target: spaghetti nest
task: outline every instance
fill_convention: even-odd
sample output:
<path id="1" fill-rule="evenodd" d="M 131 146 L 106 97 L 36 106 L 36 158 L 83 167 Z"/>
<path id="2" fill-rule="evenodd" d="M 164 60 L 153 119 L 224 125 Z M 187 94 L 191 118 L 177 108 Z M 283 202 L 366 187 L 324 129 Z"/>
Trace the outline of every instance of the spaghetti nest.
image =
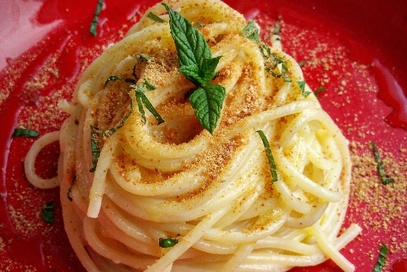
<path id="1" fill-rule="evenodd" d="M 226 91 L 216 128 L 212 134 L 203 128 L 188 98 L 195 86 L 179 70 L 178 55 L 170 30 L 168 13 L 162 4 L 158 4 L 151 8 L 120 42 L 112 46 L 90 65 L 81 78 L 74 95 L 71 115 L 64 124 L 60 134 L 61 154 L 59 175 L 65 227 L 72 246 L 87 271 L 283 271 L 295 266 L 315 265 L 330 257 L 345 270 L 352 270 L 353 266 L 338 251 L 359 233 L 358 226 L 352 226 L 338 237 L 348 203 L 351 164 L 346 139 L 304 83 L 302 72 L 296 61 L 277 47 L 270 47 L 250 36 L 255 32 L 244 35 L 248 23 L 243 16 L 223 3 L 213 0 L 166 1 L 169 6 L 191 22 L 205 39 L 214 57 L 221 56 L 211 83 L 222 85 Z M 275 172 L 270 170 L 270 159 L 259 132 L 267 138 L 275 165 Z M 170 242 L 170 246 L 160 245 L 159 241 Z M 278 179 L 272 182 L 274 174 Z"/>

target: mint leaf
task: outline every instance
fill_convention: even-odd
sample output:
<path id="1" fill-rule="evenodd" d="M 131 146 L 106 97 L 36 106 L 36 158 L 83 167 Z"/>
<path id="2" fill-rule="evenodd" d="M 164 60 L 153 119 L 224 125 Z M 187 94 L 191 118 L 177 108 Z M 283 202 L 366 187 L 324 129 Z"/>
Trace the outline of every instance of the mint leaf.
<path id="1" fill-rule="evenodd" d="M 197 64 L 199 67 L 204 58 L 211 58 L 211 51 L 204 38 L 199 32 L 188 20 L 183 17 L 178 13 L 174 11 L 167 5 L 163 3 L 169 14 L 170 20 L 170 27 L 172 36 L 176 44 L 177 50 L 179 54 L 179 62 L 181 66 L 186 65 Z"/>
<path id="2" fill-rule="evenodd" d="M 30 137 L 34 138 L 38 136 L 39 136 L 39 132 L 35 131 L 35 130 L 20 128 L 15 128 L 12 135 L 14 137 Z"/>
<path id="3" fill-rule="evenodd" d="M 189 98 L 190 103 L 195 110 L 195 113 L 199 120 L 202 126 L 206 129 L 212 134 L 217 124 L 223 104 L 224 99 L 226 94 L 226 90 L 223 86 L 216 84 L 209 84 L 203 87 L 200 87 L 193 92 Z"/>
<path id="4" fill-rule="evenodd" d="M 201 68 L 194 64 L 180 67 L 179 72 L 183 73 L 188 79 L 196 85 L 199 86 L 204 86 L 208 84 L 215 76 L 215 71 L 216 67 L 219 63 L 220 57 L 215 57 L 217 58 L 205 59 L 203 60 Z"/>
<path id="5" fill-rule="evenodd" d="M 130 89 L 134 89 L 138 108 L 142 116 L 143 123 L 146 123 L 146 119 L 144 107 L 146 107 L 148 111 L 150 111 L 158 122 L 158 124 L 164 123 L 164 120 L 153 106 L 144 93 L 156 89 L 156 86 L 155 86 L 145 78 L 141 84 L 135 85 L 137 83 L 135 79 L 127 78 L 123 78 L 119 76 L 113 75 L 108 78 L 105 83 L 104 88 L 110 82 L 119 81 L 123 81 L 129 84 Z M 103 132 L 103 136 L 108 137 L 114 133 L 118 129 L 122 127 L 127 119 L 130 115 L 133 108 L 132 102 L 130 102 L 131 110 L 127 115 L 122 118 L 119 125 Z M 136 58 L 145 60 L 150 61 L 152 58 L 148 59 L 142 55 L 137 55 Z M 133 76 L 136 77 L 135 72 L 133 72 Z"/>
<path id="6" fill-rule="evenodd" d="M 157 89 L 156 88 L 156 87 L 146 79 L 144 77 L 144 81 L 143 83 L 136 86 L 135 85 L 131 85 L 130 87 L 135 90 L 135 95 L 139 111 L 142 115 L 143 123 L 146 123 L 146 119 L 144 107 L 146 107 L 149 112 L 153 115 L 158 122 L 158 124 L 164 123 L 164 120 L 148 99 L 144 92 L 146 92 Z"/>
<path id="7" fill-rule="evenodd" d="M 138 107 L 138 109 L 142 117 L 142 120 L 144 124 L 146 123 L 146 119 L 145 112 L 143 105 L 144 102 L 148 101 L 148 100 L 143 92 L 137 91 L 136 90 L 135 95 Z"/>
<path id="8" fill-rule="evenodd" d="M 293 81 L 287 76 L 288 69 L 285 63 L 285 60 L 277 56 L 272 53 L 270 47 L 261 40 L 259 34 L 259 30 L 257 26 L 254 21 L 250 21 L 248 25 L 242 30 L 242 36 L 257 43 L 260 51 L 265 61 L 265 70 L 273 76 L 277 78 L 282 78 L 285 82 L 289 82 Z M 280 25 L 277 23 L 274 30 L 275 34 L 280 31 L 279 30 Z"/>
<path id="9" fill-rule="evenodd" d="M 201 84 L 199 81 L 200 76 L 199 72 L 199 68 L 196 64 L 192 64 L 190 65 L 185 65 L 180 67 L 178 71 L 184 74 L 188 79 L 190 81 L 197 85 L 201 86 Z"/>
<path id="10" fill-rule="evenodd" d="M 207 83 L 203 84 L 202 85 L 202 86 L 206 85 L 208 83 L 214 78 L 216 74 L 215 71 L 221 57 L 222 56 L 217 56 L 219 57 L 208 59 L 204 59 L 203 64 L 203 68 L 202 66 L 203 71 L 202 76 L 203 81 Z"/>
<path id="11" fill-rule="evenodd" d="M 318 95 L 322 92 L 326 90 L 327 89 L 323 86 L 319 87 L 314 93 L 314 94 L 318 99 Z"/>
<path id="12" fill-rule="evenodd" d="M 216 75 L 215 71 L 221 57 L 212 58 L 211 50 L 205 39 L 201 34 L 189 21 L 173 10 L 167 4 L 162 3 L 168 12 L 170 19 L 169 23 L 172 37 L 175 43 L 178 56 L 178 61 L 180 66 L 179 71 L 185 75 L 188 80 L 195 84 L 198 87 L 189 91 L 186 95 L 190 102 L 201 125 L 212 134 L 216 128 L 226 94 L 225 88 L 218 84 L 209 84 Z"/>
<path id="13" fill-rule="evenodd" d="M 161 18 L 155 14 L 151 12 L 150 11 L 147 15 L 147 17 L 156 22 L 160 23 L 164 23 L 165 21 Z"/>
<path id="14" fill-rule="evenodd" d="M 170 30 L 175 43 L 178 55 L 178 61 L 181 68 L 179 71 L 183 73 L 191 82 L 201 87 L 209 83 L 215 75 L 215 69 L 219 61 L 219 57 L 212 59 L 212 56 L 210 48 L 205 39 L 195 27 L 186 19 L 176 12 L 171 9 L 167 4 L 163 3 L 164 6 L 168 12 L 170 19 Z"/>
<path id="15" fill-rule="evenodd" d="M 176 234 L 178 235 L 174 238 L 159 238 L 159 246 L 162 248 L 167 248 L 175 246 L 178 242 L 180 234 Z"/>
<path id="16" fill-rule="evenodd" d="M 93 36 L 96 36 L 97 34 L 97 28 L 99 17 L 99 15 L 103 6 L 104 1 L 102 0 L 98 0 L 98 1 L 92 20 L 91 25 L 89 31 Z"/>
<path id="17" fill-rule="evenodd" d="M 256 132 L 258 133 L 264 145 L 267 158 L 268 158 L 270 171 L 272 175 L 272 183 L 276 182 L 278 179 L 277 168 L 273 157 L 272 154 L 269 142 L 267 139 L 267 138 L 262 130 L 257 130 Z"/>
<path id="18" fill-rule="evenodd" d="M 378 150 L 374 142 L 372 140 L 371 144 L 371 148 L 372 147 L 375 160 L 377 164 L 377 169 L 380 179 L 381 180 L 383 185 L 387 185 L 390 183 L 391 183 L 395 182 L 394 178 L 390 178 L 386 176 L 384 169 L 383 161 L 382 161 Z"/>
<path id="19" fill-rule="evenodd" d="M 158 124 L 164 123 L 164 120 L 153 106 L 144 93 L 145 92 L 137 91 L 136 90 L 135 94 L 138 107 L 139 111 L 141 114 L 143 119 L 143 123 L 147 122 L 146 121 L 145 112 L 143 106 L 147 108 L 147 109 L 155 118 L 158 122 Z"/>
<path id="20" fill-rule="evenodd" d="M 298 65 L 301 67 L 305 65 L 306 63 L 306 61 L 301 61 L 297 63 L 299 64 Z"/>
<path id="21" fill-rule="evenodd" d="M 144 81 L 140 86 L 139 84 L 137 89 L 143 92 L 154 90 L 156 89 L 156 86 L 155 86 L 145 78 L 144 77 Z"/>
<path id="22" fill-rule="evenodd" d="M 386 245 L 384 244 L 382 244 L 380 250 L 378 259 L 376 264 L 373 270 L 373 272 L 381 272 L 385 264 L 388 252 L 388 249 Z"/>
<path id="23" fill-rule="evenodd" d="M 134 57 L 137 61 L 138 60 L 149 62 L 154 62 L 154 58 L 147 55 L 141 54 L 138 54 L 134 55 Z"/>
<path id="24" fill-rule="evenodd" d="M 242 30 L 242 35 L 248 39 L 253 41 L 256 42 L 260 42 L 259 31 L 259 30 L 254 21 L 250 21 L 248 25 Z"/>
<path id="25" fill-rule="evenodd" d="M 178 240 L 171 238 L 159 238 L 159 246 L 162 248 L 167 248 L 175 246 L 178 242 Z"/>
<path id="26" fill-rule="evenodd" d="M 279 35 L 280 33 L 280 22 L 276 22 L 275 26 L 274 27 L 273 34 L 275 35 Z"/>
<path id="27" fill-rule="evenodd" d="M 91 147 L 92 161 L 92 168 L 88 171 L 93 172 L 97 171 L 96 170 L 97 165 L 101 150 L 100 151 L 99 134 L 100 132 L 98 127 L 94 126 L 91 125 L 90 128 Z"/>
<path id="28" fill-rule="evenodd" d="M 305 91 L 305 87 L 306 85 L 305 81 L 298 81 L 297 83 L 299 86 L 301 90 L 303 96 L 306 97 L 312 93 L 308 91 Z"/>
<path id="29" fill-rule="evenodd" d="M 107 86 L 109 82 L 119 81 L 123 81 L 127 83 L 134 84 L 137 82 L 133 79 L 129 78 L 123 78 L 119 76 L 113 75 L 109 77 L 106 81 L 104 85 L 104 88 L 106 88 L 106 86 Z"/>
<path id="30" fill-rule="evenodd" d="M 133 103 L 131 99 L 130 101 L 130 110 L 120 121 L 118 125 L 114 127 L 107 130 L 102 131 L 103 138 L 104 137 L 109 137 L 114 134 L 117 130 L 123 127 L 125 122 L 132 113 L 133 111 Z"/>
<path id="31" fill-rule="evenodd" d="M 47 203 L 42 207 L 42 214 L 41 212 L 42 218 L 43 220 L 48 223 L 53 224 L 54 222 L 54 203 L 55 202 L 51 201 Z"/>

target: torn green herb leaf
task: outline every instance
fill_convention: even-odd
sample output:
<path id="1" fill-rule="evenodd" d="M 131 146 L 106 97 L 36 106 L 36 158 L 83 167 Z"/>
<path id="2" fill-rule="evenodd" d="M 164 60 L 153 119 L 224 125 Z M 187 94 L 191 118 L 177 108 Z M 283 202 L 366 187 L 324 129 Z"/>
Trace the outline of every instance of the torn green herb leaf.
<path id="1" fill-rule="evenodd" d="M 94 172 L 96 169 L 98 160 L 100 156 L 100 152 L 99 134 L 100 132 L 98 127 L 94 126 L 91 125 L 90 128 L 91 147 L 92 161 L 92 167 L 90 170 L 90 172 Z"/>
<path id="2" fill-rule="evenodd" d="M 314 94 L 318 99 L 318 95 L 322 92 L 326 90 L 327 89 L 323 86 L 319 87 L 314 93 Z"/>
<path id="3" fill-rule="evenodd" d="M 199 31 L 185 18 L 178 13 L 174 11 L 167 5 L 162 3 L 168 12 L 170 19 L 170 26 L 171 34 L 175 43 L 178 56 L 178 61 L 180 66 L 179 71 L 184 74 L 187 79 L 198 87 L 190 93 L 189 100 L 201 125 L 212 134 L 216 128 L 226 94 L 225 88 L 218 84 L 209 84 L 216 75 L 216 68 L 221 57 L 212 58 L 211 50 L 205 39 Z"/>
<path id="4" fill-rule="evenodd" d="M 258 133 L 263 143 L 263 145 L 265 148 L 266 155 L 269 162 L 270 170 L 272 177 L 272 183 L 276 182 L 278 179 L 278 177 L 276 165 L 273 157 L 272 154 L 269 142 L 267 139 L 267 138 L 262 130 L 257 130 L 256 132 Z"/>
<path id="5" fill-rule="evenodd" d="M 207 85 L 215 76 L 215 70 L 220 58 L 220 57 L 212 58 L 211 50 L 205 39 L 195 27 L 185 18 L 178 13 L 174 11 L 167 5 L 163 3 L 169 14 L 171 34 L 175 43 L 178 56 L 178 61 L 180 65 L 180 71 L 192 82 L 196 85 L 201 87 Z"/>
<path id="6" fill-rule="evenodd" d="M 195 110 L 195 113 L 199 120 L 202 126 L 204 127 L 212 134 L 217 124 L 221 111 L 223 103 L 226 93 L 225 89 L 221 85 L 215 84 L 209 84 L 204 87 L 201 87 L 197 89 L 190 95 L 189 100 L 191 104 Z"/>
<path id="7" fill-rule="evenodd" d="M 118 125 L 110 129 L 102 131 L 103 137 L 109 137 L 114 134 L 117 130 L 124 126 L 125 121 L 126 121 L 131 114 L 133 110 L 133 103 L 131 99 L 130 101 L 130 111 L 122 118 L 121 119 Z"/>
<path id="8" fill-rule="evenodd" d="M 42 207 L 42 219 L 46 222 L 52 224 L 54 223 L 54 202 L 52 201 L 50 201 Z"/>
<path id="9" fill-rule="evenodd" d="M 308 91 L 305 91 L 306 83 L 305 81 L 299 81 L 297 82 L 301 90 L 303 96 L 306 97 L 312 93 Z"/>
<path id="10" fill-rule="evenodd" d="M 372 140 L 371 144 L 371 148 L 372 147 L 375 159 L 377 164 L 377 168 L 380 179 L 383 185 L 387 185 L 390 183 L 392 183 L 396 181 L 392 178 L 387 177 L 384 171 L 384 167 L 377 148 L 374 142 Z"/>
<path id="11" fill-rule="evenodd" d="M 277 56 L 271 52 L 271 48 L 260 39 L 259 34 L 259 30 L 257 26 L 254 21 L 250 21 L 246 27 L 242 31 L 242 36 L 257 43 L 260 51 L 264 59 L 265 70 L 270 74 L 277 78 L 282 78 L 286 82 L 290 82 L 292 81 L 288 75 L 289 71 L 285 64 L 285 60 Z M 279 29 L 279 25 L 278 26 Z"/>
<path id="12" fill-rule="evenodd" d="M 150 11 L 147 15 L 147 17 L 154 21 L 158 23 L 164 23 L 165 21 L 161 18 L 155 14 L 151 12 Z"/>
<path id="13" fill-rule="evenodd" d="M 39 136 L 39 132 L 38 132 L 34 130 L 21 128 L 15 128 L 12 135 L 14 137 L 25 137 L 34 138 Z"/>
<path id="14" fill-rule="evenodd" d="M 387 257 L 388 251 L 388 249 L 386 245 L 384 244 L 382 244 L 380 250 L 378 259 L 375 266 L 373 270 L 373 272 L 381 272 L 383 268 Z"/>
<path id="15" fill-rule="evenodd" d="M 136 83 L 136 80 L 131 78 L 123 78 L 119 76 L 113 75 L 109 77 L 106 81 L 104 85 L 104 89 L 106 87 L 109 82 L 119 81 L 123 81 L 127 83 L 134 84 Z"/>
<path id="16" fill-rule="evenodd" d="M 307 63 L 305 61 L 301 61 L 297 63 L 299 64 L 298 65 L 301 67 L 305 65 Z"/>
<path id="17" fill-rule="evenodd" d="M 279 35 L 280 33 L 280 22 L 276 22 L 276 23 L 273 30 L 273 34 L 275 35 Z"/>
<path id="18" fill-rule="evenodd" d="M 257 26 L 253 20 L 251 20 L 248 24 L 242 31 L 242 35 L 248 39 L 253 41 L 257 43 L 258 42 L 260 42 L 259 31 L 258 27 Z"/>
<path id="19" fill-rule="evenodd" d="M 157 89 L 155 85 L 149 82 L 145 77 L 141 83 L 137 84 L 140 80 L 136 74 L 136 69 L 139 64 L 144 61 L 148 62 L 152 62 L 155 60 L 147 55 L 139 54 L 133 56 L 136 60 L 136 64 L 134 65 L 132 74 L 134 78 L 126 78 L 115 75 L 110 76 L 105 82 L 104 87 L 106 87 L 109 82 L 122 81 L 128 83 L 130 89 L 134 91 L 134 93 L 139 111 L 142 117 L 143 123 L 146 123 L 146 119 L 144 107 L 153 115 L 160 125 L 164 120 L 150 102 L 145 94 L 146 92 Z M 108 137 L 124 125 L 124 123 L 132 113 L 133 107 L 132 100 L 130 100 L 131 111 L 124 116 L 121 120 L 118 126 L 102 132 L 105 137 Z"/>
<path id="20" fill-rule="evenodd" d="M 98 0 L 97 4 L 91 24 L 89 32 L 94 36 L 98 35 L 97 34 L 97 28 L 99 17 L 100 12 L 103 6 L 103 0 Z"/>
<path id="21" fill-rule="evenodd" d="M 167 248 L 175 246 L 178 242 L 179 233 L 176 238 L 159 238 L 159 246 L 162 248 Z"/>
<path id="22" fill-rule="evenodd" d="M 146 123 L 146 119 L 144 107 L 146 107 L 149 112 L 153 115 L 158 122 L 158 124 L 160 124 L 164 122 L 164 120 L 151 103 L 146 96 L 144 92 L 146 91 L 144 90 L 145 91 L 137 90 L 135 91 L 135 95 L 139 111 L 142 116 L 143 123 Z"/>

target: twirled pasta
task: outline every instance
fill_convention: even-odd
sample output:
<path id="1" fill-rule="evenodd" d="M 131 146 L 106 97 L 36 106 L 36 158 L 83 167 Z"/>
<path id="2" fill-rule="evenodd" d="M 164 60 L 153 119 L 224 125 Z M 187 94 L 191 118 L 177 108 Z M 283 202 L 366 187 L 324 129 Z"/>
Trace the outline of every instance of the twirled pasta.
<path id="1" fill-rule="evenodd" d="M 226 97 L 217 128 L 212 135 L 201 127 L 185 95 L 194 86 L 178 70 L 177 53 L 170 33 L 167 13 L 161 4 L 154 5 L 129 32 L 123 40 L 112 46 L 90 65 L 81 78 L 73 98 L 74 112 L 65 122 L 60 132 L 61 154 L 59 173 L 65 227 L 72 246 L 85 268 L 90 271 L 282 271 L 295 266 L 315 265 L 330 257 L 345 271 L 353 270 L 353 266 L 338 251 L 359 233 L 360 229 L 354 225 L 338 237 L 347 207 L 351 174 L 351 164 L 346 140 L 312 93 L 306 97 L 297 82 L 304 81 L 301 69 L 295 60 L 277 47 L 269 47 L 272 55 L 284 61 L 291 81 L 268 73 L 267 63 L 257 43 L 243 36 L 242 31 L 248 23 L 243 16 L 222 2 L 214 0 L 173 0 L 165 2 L 193 23 L 198 23 L 200 32 L 208 42 L 214 57 L 221 56 L 213 82 L 222 85 L 226 90 Z M 152 114 L 146 111 L 146 123 L 136 108 L 137 101 L 126 81 L 105 82 L 113 75 L 122 78 L 137 78 L 140 85 L 146 79 L 157 88 L 144 94 L 166 122 L 159 125 Z M 276 165 L 278 180 L 272 184 L 269 163 L 258 130 L 262 130 L 267 137 Z M 96 133 L 100 150 L 97 166 L 93 173 L 92 136 L 94 127 L 101 131 L 115 130 L 107 136 Z M 159 238 L 175 237 L 179 243 L 168 249 L 159 248 Z M 160 23 L 147 17 L 150 12 L 159 16 L 166 22 Z M 152 60 L 141 60 L 142 55 Z"/>

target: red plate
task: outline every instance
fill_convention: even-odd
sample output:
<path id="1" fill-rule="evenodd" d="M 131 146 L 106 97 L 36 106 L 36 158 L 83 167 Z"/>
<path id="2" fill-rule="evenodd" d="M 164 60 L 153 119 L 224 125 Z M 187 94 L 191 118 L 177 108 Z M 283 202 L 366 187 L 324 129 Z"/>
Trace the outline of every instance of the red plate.
<path id="1" fill-rule="evenodd" d="M 307 82 L 313 89 L 326 88 L 318 95 L 323 107 L 339 125 L 350 141 L 354 166 L 350 205 L 345 224 L 358 223 L 363 229 L 362 234 L 341 252 L 356 265 L 357 271 L 372 271 L 377 259 L 381 244 L 386 244 L 389 250 L 384 271 L 406 271 L 407 247 L 407 83 L 407 2 L 403 0 L 375 1 L 363 0 L 352 1 L 340 0 L 335 1 L 313 0 L 268 1 L 258 0 L 235 2 L 229 0 L 230 5 L 263 26 L 262 34 L 267 40 L 276 21 L 280 21 L 284 50 L 300 61 L 305 61 L 303 68 Z M 98 1 L 81 1 L 45 0 L 16 0 L 1 4 L 0 29 L 0 121 L 2 129 L 0 136 L 1 167 L 0 184 L 0 271 L 84 271 L 71 248 L 64 232 L 58 193 L 58 189 L 38 190 L 29 185 L 23 175 L 22 161 L 34 139 L 11 137 L 14 127 L 26 127 L 44 133 L 57 130 L 66 116 L 57 110 L 56 103 L 61 98 L 69 99 L 79 75 L 96 56 L 110 43 L 120 40 L 129 28 L 154 1 L 120 1 L 106 0 L 99 18 L 97 38 L 90 35 L 89 28 Z M 47 177 L 55 175 L 58 145 L 54 144 L 42 152 L 37 163 L 37 171 Z M 370 144 L 371 140 L 375 142 L 383 161 L 386 174 L 396 181 L 386 186 L 380 183 Z M 54 224 L 50 225 L 41 219 L 41 207 L 54 200 L 56 211 Z M 293 270 L 298 271 L 340 271 L 330 260 L 317 267 Z"/>

